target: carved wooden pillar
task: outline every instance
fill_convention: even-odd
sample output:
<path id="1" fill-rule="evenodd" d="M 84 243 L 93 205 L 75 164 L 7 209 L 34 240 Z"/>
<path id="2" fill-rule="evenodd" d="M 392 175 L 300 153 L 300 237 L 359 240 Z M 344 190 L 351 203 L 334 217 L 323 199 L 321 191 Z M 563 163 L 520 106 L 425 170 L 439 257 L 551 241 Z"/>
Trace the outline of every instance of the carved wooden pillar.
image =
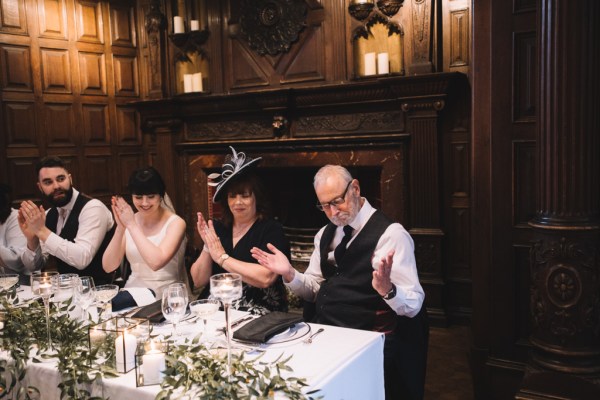
<path id="1" fill-rule="evenodd" d="M 163 73 L 165 60 L 164 51 L 165 53 L 165 40 L 166 18 L 161 9 L 161 0 L 150 0 L 145 17 L 145 27 L 147 34 L 148 58 L 149 62 L 147 66 L 148 82 L 148 98 L 162 98 L 165 92 L 164 86 L 166 74 Z"/>
<path id="2" fill-rule="evenodd" d="M 412 0 L 412 11 L 411 15 L 412 25 L 412 62 L 408 73 L 415 74 L 429 73 L 433 72 L 433 61 L 432 63 L 433 49 L 432 32 L 434 32 L 433 21 L 433 2 L 430 0 Z"/>
<path id="3" fill-rule="evenodd" d="M 531 294 L 530 303 L 532 319 L 531 358 L 517 399 L 567 398 L 600 398 L 600 242 L 600 120 L 598 116 L 600 108 L 600 40 L 600 4 L 595 0 L 572 1 L 566 0 L 540 0 L 538 39 L 540 60 L 540 82 L 538 138 L 539 148 L 539 188 L 537 214 L 530 224 L 534 229 L 534 244 L 531 251 Z"/>

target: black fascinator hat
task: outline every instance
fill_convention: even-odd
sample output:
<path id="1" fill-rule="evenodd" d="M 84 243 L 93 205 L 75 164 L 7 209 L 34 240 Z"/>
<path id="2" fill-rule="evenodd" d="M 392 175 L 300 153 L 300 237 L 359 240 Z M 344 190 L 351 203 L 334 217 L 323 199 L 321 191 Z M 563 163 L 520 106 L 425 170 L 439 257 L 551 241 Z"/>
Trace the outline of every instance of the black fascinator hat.
<path id="1" fill-rule="evenodd" d="M 213 202 L 217 202 L 226 190 L 224 190 L 228 184 L 236 177 L 254 168 L 262 158 L 261 157 L 253 158 L 246 156 L 246 154 L 242 152 L 236 152 L 234 148 L 230 146 L 233 154 L 229 154 L 225 157 L 225 161 L 222 166 L 222 170 L 221 174 L 214 173 L 209 175 L 208 178 L 213 180 L 207 184 L 211 186 L 217 186 L 213 197 Z M 219 178 L 221 180 L 214 181 Z"/>

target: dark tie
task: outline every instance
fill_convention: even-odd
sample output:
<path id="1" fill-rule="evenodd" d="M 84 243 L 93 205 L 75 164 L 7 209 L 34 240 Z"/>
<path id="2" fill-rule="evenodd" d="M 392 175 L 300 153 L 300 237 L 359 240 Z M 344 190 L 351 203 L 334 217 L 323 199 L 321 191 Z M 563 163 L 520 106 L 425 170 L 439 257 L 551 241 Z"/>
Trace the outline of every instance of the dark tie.
<path id="1" fill-rule="evenodd" d="M 347 245 L 349 241 L 352 237 L 352 233 L 354 229 L 349 225 L 347 225 L 343 228 L 344 232 L 344 236 L 339 244 L 335 249 L 334 251 L 334 255 L 336 262 L 337 265 L 339 266 L 340 261 L 345 253 L 346 251 Z"/>

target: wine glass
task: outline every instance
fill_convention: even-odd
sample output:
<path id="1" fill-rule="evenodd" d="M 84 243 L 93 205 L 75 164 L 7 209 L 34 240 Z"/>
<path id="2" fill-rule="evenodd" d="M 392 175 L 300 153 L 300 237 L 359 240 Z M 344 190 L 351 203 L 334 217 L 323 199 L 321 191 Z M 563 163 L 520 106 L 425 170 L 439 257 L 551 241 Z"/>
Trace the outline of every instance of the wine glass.
<path id="1" fill-rule="evenodd" d="M 77 303 L 81 308 L 84 319 L 88 319 L 88 308 L 94 303 L 95 299 L 95 286 L 93 278 L 89 276 L 81 276 L 76 284 L 75 291 L 75 298 Z"/>
<path id="2" fill-rule="evenodd" d="M 7 291 L 17 284 L 19 281 L 19 275 L 17 274 L 0 274 L 0 291 Z"/>
<path id="3" fill-rule="evenodd" d="M 102 285 L 96 286 L 94 292 L 96 300 L 100 302 L 102 311 L 101 313 L 100 320 L 104 320 L 109 319 L 112 311 L 111 300 L 118 294 L 119 290 L 119 286 L 114 284 L 106 284 Z"/>
<path id="4" fill-rule="evenodd" d="M 164 290 L 162 296 L 162 312 L 165 318 L 166 319 L 173 324 L 173 336 L 177 336 L 177 325 L 181 319 L 185 314 L 188 302 L 188 296 L 186 284 L 180 284 L 176 283 L 171 285 Z"/>
<path id="5" fill-rule="evenodd" d="M 67 302 L 68 300 L 73 298 L 75 288 L 79 277 L 77 274 L 70 273 L 68 274 L 59 274 L 55 280 L 56 287 L 51 301 L 56 304 L 60 307 L 60 303 Z"/>
<path id="6" fill-rule="evenodd" d="M 233 301 L 242 297 L 242 282 L 240 274 L 230 273 L 224 273 L 211 276 L 210 281 L 210 291 L 212 296 L 216 299 L 222 302 L 225 314 L 227 343 L 228 365 L 228 374 L 231 375 L 231 330 L 229 314 L 230 307 Z"/>
<path id="7" fill-rule="evenodd" d="M 48 346 L 52 347 L 49 319 L 50 309 L 50 298 L 54 293 L 57 286 L 56 280 L 59 274 L 54 271 L 49 272 L 34 272 L 31 276 L 31 288 L 33 294 L 41 296 L 44 304 L 46 319 L 47 330 Z"/>
<path id="8" fill-rule="evenodd" d="M 200 300 L 196 300 L 190 303 L 190 308 L 191 312 L 195 313 L 199 318 L 203 320 L 203 340 L 207 335 L 207 322 L 208 318 L 217 312 L 221 303 L 217 300 L 213 299 L 202 299 Z"/>

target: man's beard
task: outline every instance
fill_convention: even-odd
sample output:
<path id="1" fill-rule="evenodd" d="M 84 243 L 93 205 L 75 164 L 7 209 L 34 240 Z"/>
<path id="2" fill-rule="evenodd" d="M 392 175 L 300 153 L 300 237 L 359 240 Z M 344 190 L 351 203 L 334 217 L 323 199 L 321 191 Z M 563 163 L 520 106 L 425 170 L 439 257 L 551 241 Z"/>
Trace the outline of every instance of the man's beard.
<path id="1" fill-rule="evenodd" d="M 360 198 L 351 197 L 346 200 L 349 204 L 347 211 L 343 212 L 344 213 L 339 213 L 335 216 L 330 217 L 330 221 L 337 226 L 343 226 L 347 225 L 353 221 L 357 215 L 360 210 Z"/>
<path id="2" fill-rule="evenodd" d="M 71 185 L 67 191 L 59 189 L 45 196 L 47 202 L 54 207 L 63 207 L 71 201 L 73 194 L 73 188 Z M 64 196 L 57 199 L 53 198 L 57 194 L 64 194 Z"/>

